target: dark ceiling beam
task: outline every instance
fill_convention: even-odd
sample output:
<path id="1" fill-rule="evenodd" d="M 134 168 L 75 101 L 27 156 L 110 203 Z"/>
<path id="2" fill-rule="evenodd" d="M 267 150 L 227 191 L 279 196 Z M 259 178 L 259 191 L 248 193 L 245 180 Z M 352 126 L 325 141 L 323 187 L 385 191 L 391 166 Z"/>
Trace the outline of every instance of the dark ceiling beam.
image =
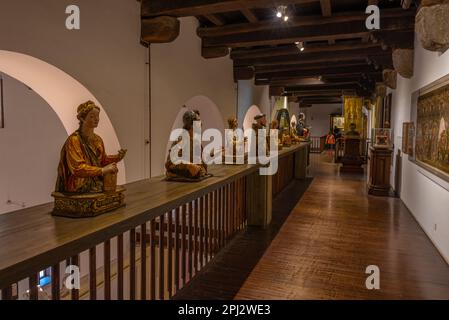
<path id="1" fill-rule="evenodd" d="M 270 45 L 291 44 L 297 41 L 301 41 L 305 42 L 312 41 L 320 41 L 332 39 L 347 39 L 360 38 L 370 32 L 366 28 L 364 23 L 356 22 L 344 22 L 340 23 L 318 26 L 298 27 L 273 29 L 272 32 L 261 31 L 255 32 L 248 32 L 218 37 L 203 37 L 203 46 L 213 46 L 244 47 Z M 404 17 L 392 19 L 383 19 L 382 24 L 382 31 L 410 30 L 414 30 L 414 17 Z"/>
<path id="2" fill-rule="evenodd" d="M 322 91 L 318 93 L 316 92 L 307 92 L 301 91 L 303 92 L 298 92 L 298 96 L 300 96 L 304 98 L 316 99 L 323 98 L 329 98 L 338 97 L 342 95 L 342 90 L 335 90 L 333 91 Z M 289 92 L 288 86 L 287 88 L 286 86 L 285 91 Z"/>
<path id="3" fill-rule="evenodd" d="M 320 3 L 322 14 L 325 17 L 330 17 L 332 14 L 331 0 L 320 0 Z"/>
<path id="4" fill-rule="evenodd" d="M 289 65 L 280 65 L 260 66 L 256 66 L 255 69 L 256 73 L 274 73 L 288 71 L 293 71 L 302 72 L 307 70 L 328 68 L 343 67 L 355 67 L 366 66 L 367 62 L 365 58 L 361 57 L 355 60 L 347 61 L 327 62 L 312 63 L 304 65 L 305 64 Z"/>
<path id="5" fill-rule="evenodd" d="M 391 56 L 391 51 L 384 51 L 380 49 L 376 50 L 370 49 L 357 49 L 353 50 L 332 52 L 308 53 L 297 53 L 292 55 L 268 57 L 249 59 L 234 59 L 234 66 L 241 66 L 252 65 L 256 66 L 269 65 L 304 64 L 319 62 L 344 61 L 367 58 L 371 56 Z"/>
<path id="6" fill-rule="evenodd" d="M 293 86 L 289 87 L 289 91 L 294 91 L 298 92 L 305 91 L 315 91 L 317 92 L 322 91 L 326 91 L 334 89 L 337 90 L 357 89 L 360 88 L 360 84 L 357 82 L 345 82 L 341 83 L 327 84 L 311 85 L 307 85 Z"/>
<path id="7" fill-rule="evenodd" d="M 243 8 L 240 10 L 241 12 L 249 22 L 254 23 L 255 23 L 259 22 L 258 18 L 255 15 L 251 10 L 252 9 L 245 8 Z"/>
<path id="8" fill-rule="evenodd" d="M 320 0 L 321 11 L 323 16 L 325 17 L 329 17 L 332 16 L 332 5 L 331 0 Z M 330 45 L 335 44 L 335 39 L 329 39 L 328 42 Z"/>
<path id="9" fill-rule="evenodd" d="M 361 74 L 353 75 L 347 75 L 330 78 L 322 78 L 321 84 L 327 84 L 350 83 L 360 83 L 360 84 L 371 81 L 378 82 L 383 82 L 382 72 L 366 75 L 366 79 L 363 78 Z M 256 85 L 272 85 L 277 86 L 300 85 L 307 85 L 311 78 L 307 78 L 297 77 L 299 78 L 276 79 L 264 80 L 260 80 L 256 79 L 255 82 Z M 314 85 L 319 85 L 318 82 Z M 315 77 L 311 79 L 316 79 Z M 315 80 L 317 82 L 320 80 Z"/>
<path id="10" fill-rule="evenodd" d="M 141 9 L 142 16 L 147 17 L 166 15 L 179 17 L 188 16 L 197 16 L 201 15 L 225 12 L 238 11 L 242 8 L 268 8 L 276 6 L 276 2 L 272 0 L 142 0 Z M 320 0 L 282 0 L 283 5 L 316 3 Z"/>
<path id="11" fill-rule="evenodd" d="M 218 26 L 222 26 L 226 23 L 224 19 L 223 19 L 217 15 L 213 14 L 207 14 L 203 16 L 214 24 Z"/>
<path id="12" fill-rule="evenodd" d="M 398 31 L 393 33 L 391 32 L 380 31 L 376 31 L 371 34 L 371 38 L 376 42 L 374 43 L 381 45 L 385 45 L 389 48 L 396 49 L 396 48 L 407 49 L 414 49 L 414 44 L 415 34 L 413 29 L 408 31 Z"/>
<path id="13" fill-rule="evenodd" d="M 368 0 L 368 6 L 371 5 L 378 5 L 378 0 Z M 370 36 L 371 35 L 367 35 L 363 37 L 362 38 L 362 42 L 365 43 L 369 42 Z"/>
<path id="14" fill-rule="evenodd" d="M 310 77 L 338 75 L 355 74 L 371 73 L 376 71 L 373 66 L 365 65 L 354 67 L 341 67 L 337 66 L 332 68 L 324 67 L 315 69 L 296 71 L 298 70 L 280 71 L 279 72 L 261 73 L 256 71 L 256 78 L 278 79 L 284 77 L 284 78 L 293 77 Z"/>
<path id="15" fill-rule="evenodd" d="M 197 31 L 198 36 L 203 37 L 218 37 L 243 33 L 272 30 L 275 29 L 286 29 L 298 27 L 314 26 L 314 27 L 337 23 L 352 22 L 363 22 L 367 19 L 367 15 L 363 12 L 359 11 L 355 12 L 336 13 L 329 17 L 317 16 L 301 16 L 291 17 L 287 23 L 275 20 L 267 20 L 256 23 L 250 23 L 232 24 L 219 27 L 207 27 L 198 28 Z M 392 19 L 410 17 L 414 18 L 416 11 L 414 10 L 404 10 L 400 9 L 383 9 L 381 15 L 381 22 L 385 19 Z M 364 23 L 361 25 L 365 27 Z"/>
<path id="16" fill-rule="evenodd" d="M 343 101 L 342 97 L 323 98 L 303 99 L 300 97 L 298 97 L 295 95 L 290 95 L 292 96 L 296 96 L 297 98 L 297 101 L 301 104 L 308 104 L 312 105 L 317 104 L 338 104 L 343 102 Z M 288 96 L 288 95 L 289 94 L 285 95 Z"/>
<path id="17" fill-rule="evenodd" d="M 288 55 L 295 54 L 299 54 L 298 48 L 294 45 L 287 45 L 287 46 L 256 49 L 236 49 L 232 50 L 231 55 L 232 60 L 233 59 L 258 58 Z M 360 41 L 353 41 L 344 44 L 324 45 L 310 45 L 306 46 L 304 53 L 328 52 L 332 52 L 348 50 L 359 49 L 369 49 L 380 48 L 380 44 L 374 43 L 360 43 Z"/>

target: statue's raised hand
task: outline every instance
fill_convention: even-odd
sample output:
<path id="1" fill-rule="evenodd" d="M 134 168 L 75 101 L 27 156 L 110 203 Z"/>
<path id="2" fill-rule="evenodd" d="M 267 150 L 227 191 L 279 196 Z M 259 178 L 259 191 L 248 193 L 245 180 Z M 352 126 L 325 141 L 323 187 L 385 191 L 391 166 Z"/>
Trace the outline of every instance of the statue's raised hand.
<path id="1" fill-rule="evenodd" d="M 127 149 L 122 149 L 118 151 L 118 153 L 119 161 L 123 159 L 125 156 L 127 152 Z"/>

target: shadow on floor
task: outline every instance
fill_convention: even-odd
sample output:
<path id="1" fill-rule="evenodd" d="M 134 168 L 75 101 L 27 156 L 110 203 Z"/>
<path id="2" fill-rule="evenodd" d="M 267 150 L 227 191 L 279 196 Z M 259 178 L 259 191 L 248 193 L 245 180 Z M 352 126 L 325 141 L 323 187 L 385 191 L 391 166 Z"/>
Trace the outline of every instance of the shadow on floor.
<path id="1" fill-rule="evenodd" d="M 250 227 L 239 234 L 202 270 L 198 274 L 188 285 L 175 295 L 173 299 L 178 300 L 229 300 L 233 299 L 253 269 L 258 263 L 286 220 L 289 215 L 309 186 L 314 178 L 309 178 L 303 181 L 295 180 L 273 200 L 273 217 L 271 225 L 266 228 L 262 228 Z"/>

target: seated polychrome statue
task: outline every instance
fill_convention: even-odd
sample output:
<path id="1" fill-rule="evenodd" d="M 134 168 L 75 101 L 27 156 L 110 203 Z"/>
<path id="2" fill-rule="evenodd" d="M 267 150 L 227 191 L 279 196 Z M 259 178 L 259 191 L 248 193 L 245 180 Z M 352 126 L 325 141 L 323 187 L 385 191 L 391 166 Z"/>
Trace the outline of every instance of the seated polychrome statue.
<path id="1" fill-rule="evenodd" d="M 242 161 L 245 162 L 248 156 L 245 152 L 245 144 L 247 141 L 247 137 L 243 137 L 243 141 L 239 141 L 239 140 L 235 132 L 238 128 L 238 121 L 236 117 L 232 117 L 228 119 L 228 129 L 233 130 L 233 131 L 227 131 L 225 137 L 226 141 L 226 145 L 232 146 L 232 163 L 235 164 L 239 161 L 236 160 L 240 157 L 244 160 Z M 226 160 L 226 146 L 222 148 L 222 152 L 223 162 L 227 161 Z M 243 154 L 243 157 L 239 156 Z"/>
<path id="2" fill-rule="evenodd" d="M 100 110 L 91 100 L 80 105 L 77 110 L 77 116 L 80 125 L 78 130 L 71 134 L 66 141 L 61 151 L 56 188 L 52 195 L 55 199 L 55 204 L 53 215 L 65 216 L 74 218 L 95 216 L 115 209 L 124 205 L 123 187 L 117 187 L 117 164 L 126 156 L 126 150 L 120 150 L 117 155 L 107 155 L 102 138 L 93 132 L 98 125 Z"/>
<path id="3" fill-rule="evenodd" d="M 170 155 L 174 146 L 181 142 L 181 136 L 177 141 L 173 142 L 168 154 L 167 160 L 165 164 L 166 172 L 166 180 L 185 182 L 191 182 L 200 181 L 213 175 L 209 174 L 207 165 L 203 162 L 196 164 L 192 162 L 193 158 L 194 148 L 195 145 L 193 139 L 193 126 L 195 121 L 201 121 L 199 112 L 189 110 L 184 113 L 183 118 L 183 129 L 189 133 L 190 140 L 189 161 L 183 161 L 175 164 L 170 157 Z M 201 157 L 202 153 L 201 140 L 196 145 L 200 145 L 200 150 L 196 151 Z M 181 148 L 178 152 L 179 159 L 183 156 Z"/>

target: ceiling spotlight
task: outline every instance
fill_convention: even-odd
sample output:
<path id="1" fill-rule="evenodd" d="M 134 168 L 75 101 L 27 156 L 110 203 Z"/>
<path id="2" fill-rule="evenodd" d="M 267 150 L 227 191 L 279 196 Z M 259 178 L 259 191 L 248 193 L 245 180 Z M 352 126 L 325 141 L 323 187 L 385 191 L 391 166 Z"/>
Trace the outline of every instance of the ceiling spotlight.
<path id="1" fill-rule="evenodd" d="M 295 42 L 295 44 L 300 51 L 303 52 L 305 49 L 304 43 L 302 42 Z"/>
<path id="2" fill-rule="evenodd" d="M 289 20 L 289 17 L 287 13 L 287 6 L 280 6 L 277 8 L 277 12 L 276 15 L 278 18 L 282 18 L 285 22 Z"/>

